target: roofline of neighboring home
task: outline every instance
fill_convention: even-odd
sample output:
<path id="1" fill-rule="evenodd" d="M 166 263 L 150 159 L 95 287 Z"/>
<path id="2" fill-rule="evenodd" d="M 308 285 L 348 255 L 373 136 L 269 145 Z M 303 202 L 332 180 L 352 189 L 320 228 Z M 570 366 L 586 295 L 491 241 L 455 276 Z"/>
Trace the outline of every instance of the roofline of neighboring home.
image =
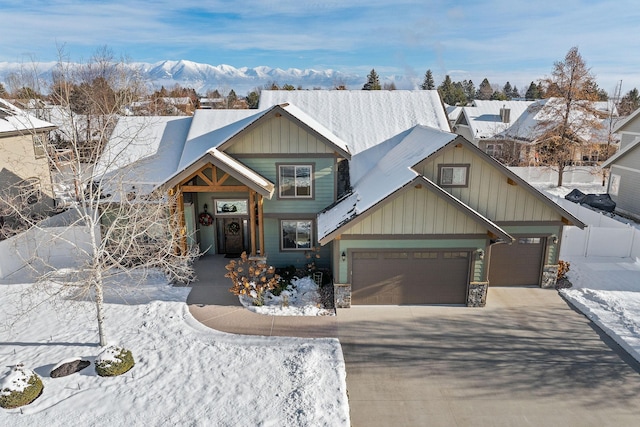
<path id="1" fill-rule="evenodd" d="M 218 154 L 227 157 L 230 161 L 226 162 L 208 150 L 204 155 L 180 171 L 176 173 L 164 183 L 157 186 L 156 188 L 162 188 L 166 189 L 174 187 L 180 183 L 186 176 L 195 172 L 210 163 L 215 166 L 220 168 L 231 175 L 243 184 L 269 199 L 272 197 L 275 190 L 275 185 L 265 178 L 255 172 L 254 173 L 268 184 L 262 185 L 243 173 L 237 168 L 233 167 L 232 163 L 237 163 L 237 161 L 226 154 L 218 151 Z"/>
<path id="2" fill-rule="evenodd" d="M 626 125 L 633 121 L 639 114 L 640 116 L 640 108 L 639 108 L 623 120 L 616 124 L 613 129 L 612 132 L 618 132 L 622 130 Z"/>
<path id="3" fill-rule="evenodd" d="M 567 225 L 574 225 L 582 229 L 583 229 L 588 225 L 586 224 L 539 191 L 532 186 L 497 160 L 487 154 L 463 137 L 459 137 L 447 144 L 443 148 L 451 145 L 451 144 L 456 142 L 465 144 L 469 148 L 481 156 L 485 157 L 492 166 L 500 171 L 504 172 L 514 183 L 521 186 L 526 189 L 542 202 L 553 209 L 560 214 L 563 218 L 567 220 Z"/>
<path id="4" fill-rule="evenodd" d="M 623 157 L 631 151 L 640 144 L 640 136 L 638 136 L 628 145 L 623 149 L 619 151 L 612 156 L 601 164 L 601 168 L 605 168 L 611 166 L 611 164 Z"/>
<path id="5" fill-rule="evenodd" d="M 47 127 L 35 128 L 7 131 L 4 132 L 0 131 L 0 137 L 7 137 L 27 135 L 37 133 L 44 133 L 52 131 L 58 128 L 58 126 L 49 126 Z"/>
<path id="6" fill-rule="evenodd" d="M 421 184 L 425 185 L 438 196 L 463 211 L 485 227 L 499 238 L 512 242 L 514 238 L 498 226 L 447 192 L 442 189 L 422 175 L 418 175 L 405 184 L 357 215 L 352 217 L 342 224 L 337 228 L 320 239 L 319 243 L 323 245 L 331 241 L 343 231 L 345 227 L 351 227 L 363 220 L 377 207 L 400 196 L 404 192 L 416 185 Z"/>
<path id="7" fill-rule="evenodd" d="M 284 103 L 285 104 L 275 105 L 269 108 L 260 114 L 253 120 L 244 127 L 228 137 L 217 146 L 218 150 L 225 151 L 229 146 L 233 145 L 235 137 L 256 127 L 265 120 L 267 120 L 268 115 L 273 112 L 283 114 L 299 123 L 308 131 L 326 143 L 332 148 L 346 159 L 351 160 L 351 153 L 341 148 L 338 144 L 319 132 L 303 120 L 293 114 L 285 108 L 290 104 Z M 327 130 L 337 141 L 341 141 L 339 137 Z"/>

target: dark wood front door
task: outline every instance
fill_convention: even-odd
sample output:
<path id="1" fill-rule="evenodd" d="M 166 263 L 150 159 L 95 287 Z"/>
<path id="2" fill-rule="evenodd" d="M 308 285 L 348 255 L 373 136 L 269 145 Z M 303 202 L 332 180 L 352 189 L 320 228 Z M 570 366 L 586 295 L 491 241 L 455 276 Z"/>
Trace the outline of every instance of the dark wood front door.
<path id="1" fill-rule="evenodd" d="M 224 253 L 239 253 L 243 252 L 243 242 L 242 219 L 238 218 L 224 218 L 223 222 L 224 244 Z"/>

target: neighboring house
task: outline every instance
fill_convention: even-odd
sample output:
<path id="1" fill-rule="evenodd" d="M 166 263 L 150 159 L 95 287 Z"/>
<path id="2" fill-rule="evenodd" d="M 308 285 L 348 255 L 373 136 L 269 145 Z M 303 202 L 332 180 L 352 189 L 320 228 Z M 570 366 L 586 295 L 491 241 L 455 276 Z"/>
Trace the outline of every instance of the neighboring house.
<path id="1" fill-rule="evenodd" d="M 574 136 L 579 143 L 573 147 L 570 160 L 571 165 L 595 165 L 608 158 L 617 150 L 616 141 L 612 141 L 609 131 L 611 129 L 610 122 L 617 119 L 617 110 L 612 102 L 594 102 L 590 104 L 594 113 L 584 113 L 579 111 L 573 111 L 568 120 L 568 125 Z M 540 152 L 545 149 L 544 144 L 540 139 L 544 132 L 542 124 L 561 116 L 564 109 L 563 101 L 556 98 L 550 98 L 535 101 L 514 121 L 512 125 L 496 137 L 505 139 L 505 143 L 514 154 L 512 165 L 527 165 L 534 166 L 542 164 Z M 600 129 L 584 126 L 585 121 L 592 121 L 600 124 Z M 582 114 L 590 114 L 589 118 L 582 116 Z"/>
<path id="2" fill-rule="evenodd" d="M 305 253 L 320 245 L 319 265 L 330 269 L 335 283 L 337 304 L 418 304 L 435 303 L 484 305 L 488 285 L 554 285 L 563 225 L 585 225 L 463 138 L 448 131 L 449 125 L 437 91 L 262 91 L 259 110 L 197 110 L 193 118 L 125 118 L 120 121 L 95 173 L 120 175 L 128 191 L 144 193 L 158 187 L 180 195 L 179 215 L 184 215 L 185 242 L 210 253 L 247 253 L 266 256 L 272 266 L 303 265 Z M 126 146 L 133 134 L 137 144 Z"/>
<path id="3" fill-rule="evenodd" d="M 48 134 L 57 127 L 53 125 L 30 115 L 6 101 L 0 98 L 0 181 L 1 201 L 8 202 L 19 208 L 22 214 L 45 214 L 54 208 L 54 202 L 51 177 L 47 153 L 48 145 Z M 3 221 L 9 221 L 16 216 L 6 205 L 0 207 L 0 216 L 5 217 Z"/>
<path id="4" fill-rule="evenodd" d="M 535 101 L 518 101 L 474 100 L 472 106 L 462 107 L 457 119 L 452 126 L 454 132 L 464 137 L 483 151 L 506 164 L 518 163 L 519 155 L 518 144 L 504 137 L 504 132 L 511 128 L 526 110 L 532 105 Z"/>
<path id="5" fill-rule="evenodd" d="M 618 152 L 602 164 L 602 168 L 610 168 L 608 187 L 608 193 L 616 203 L 616 211 L 640 221 L 640 108 L 615 127 L 614 131 L 620 136 L 620 148 Z"/>

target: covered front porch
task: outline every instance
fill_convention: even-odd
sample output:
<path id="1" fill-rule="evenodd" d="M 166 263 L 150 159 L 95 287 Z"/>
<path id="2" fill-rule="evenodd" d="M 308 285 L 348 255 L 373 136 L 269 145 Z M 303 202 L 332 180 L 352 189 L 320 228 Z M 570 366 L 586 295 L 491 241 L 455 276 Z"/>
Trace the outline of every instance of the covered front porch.
<path id="1" fill-rule="evenodd" d="M 195 249 L 204 254 L 238 254 L 245 252 L 253 256 L 265 254 L 264 209 L 264 196 L 271 197 L 274 185 L 266 180 L 256 182 L 223 166 L 217 165 L 212 162 L 205 162 L 199 168 L 180 179 L 169 189 L 170 194 L 177 194 L 178 199 L 173 214 L 179 217 L 181 225 L 181 250 Z"/>

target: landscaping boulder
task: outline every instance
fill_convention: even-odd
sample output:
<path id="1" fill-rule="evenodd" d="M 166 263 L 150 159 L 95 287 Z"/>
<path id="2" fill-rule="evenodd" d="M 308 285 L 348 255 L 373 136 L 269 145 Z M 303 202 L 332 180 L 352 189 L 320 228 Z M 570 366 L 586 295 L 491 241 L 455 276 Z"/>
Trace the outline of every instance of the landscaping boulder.
<path id="1" fill-rule="evenodd" d="M 67 376 L 76 373 L 89 366 L 90 362 L 86 360 L 77 359 L 73 359 L 61 362 L 52 369 L 50 374 L 51 378 L 58 378 Z"/>

